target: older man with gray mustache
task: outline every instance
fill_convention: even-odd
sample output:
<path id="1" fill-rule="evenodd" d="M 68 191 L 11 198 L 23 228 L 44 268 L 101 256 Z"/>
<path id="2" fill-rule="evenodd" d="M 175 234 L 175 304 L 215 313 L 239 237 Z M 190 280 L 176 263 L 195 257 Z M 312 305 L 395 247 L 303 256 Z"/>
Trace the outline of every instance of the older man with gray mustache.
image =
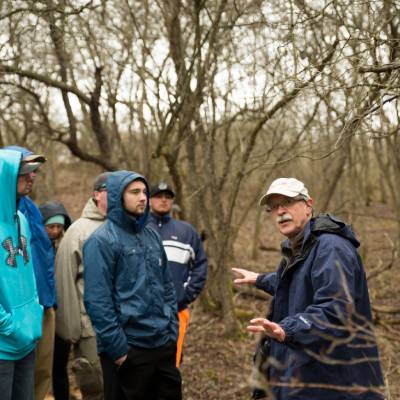
<path id="1" fill-rule="evenodd" d="M 265 206 L 279 232 L 288 238 L 281 245 L 282 259 L 276 272 L 268 274 L 260 274 L 240 268 L 232 268 L 237 277 L 235 284 L 252 284 L 273 296 L 268 318 L 253 318 L 247 331 L 259 333 L 261 337 L 255 357 L 255 368 L 259 377 L 265 378 L 253 392 L 253 398 L 265 398 L 268 392 L 275 400 L 374 400 L 383 399 L 383 380 L 377 346 L 373 330 L 371 311 L 366 278 L 361 259 L 357 251 L 359 243 L 349 225 L 327 214 L 313 217 L 313 200 L 303 182 L 293 178 L 281 178 L 274 180 L 260 201 L 260 205 Z"/>

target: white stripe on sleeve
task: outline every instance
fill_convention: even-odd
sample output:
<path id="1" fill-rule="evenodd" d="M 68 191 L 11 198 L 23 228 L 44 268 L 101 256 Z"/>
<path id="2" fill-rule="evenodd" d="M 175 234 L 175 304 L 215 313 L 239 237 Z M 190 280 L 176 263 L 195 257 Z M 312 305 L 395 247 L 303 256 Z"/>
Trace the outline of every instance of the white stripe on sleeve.
<path id="1" fill-rule="evenodd" d="M 182 243 L 177 241 L 169 240 L 163 240 L 163 244 L 167 257 L 168 261 L 176 262 L 182 264 L 187 264 L 190 259 L 194 259 L 194 252 L 192 247 L 188 244 Z"/>

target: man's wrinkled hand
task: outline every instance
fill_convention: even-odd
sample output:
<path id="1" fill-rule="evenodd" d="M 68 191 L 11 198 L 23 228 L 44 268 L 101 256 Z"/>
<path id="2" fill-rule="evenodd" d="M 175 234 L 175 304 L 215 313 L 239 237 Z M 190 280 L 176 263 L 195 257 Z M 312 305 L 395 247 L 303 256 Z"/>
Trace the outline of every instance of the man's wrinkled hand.
<path id="1" fill-rule="evenodd" d="M 255 318 L 250 321 L 251 325 L 247 326 L 247 331 L 255 333 L 261 333 L 274 339 L 280 342 L 282 342 L 285 340 L 286 334 L 282 327 L 278 324 L 268 320 L 264 318 Z"/>
<path id="2" fill-rule="evenodd" d="M 231 268 L 234 273 L 238 278 L 234 279 L 234 283 L 237 284 L 247 284 L 251 285 L 251 284 L 255 285 L 257 277 L 261 274 L 259 274 L 245 269 L 237 268 Z"/>

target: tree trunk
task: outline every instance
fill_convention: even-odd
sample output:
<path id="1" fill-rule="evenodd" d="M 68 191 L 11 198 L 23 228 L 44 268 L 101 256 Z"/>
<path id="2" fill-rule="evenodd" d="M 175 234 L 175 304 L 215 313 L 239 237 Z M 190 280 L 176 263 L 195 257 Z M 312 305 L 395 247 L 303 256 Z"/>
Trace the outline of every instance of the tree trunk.
<path id="1" fill-rule="evenodd" d="M 230 271 L 230 267 L 233 258 L 232 253 L 233 249 L 231 245 L 226 246 L 229 250 L 218 248 L 218 244 L 216 242 L 215 246 L 208 248 L 209 271 L 208 278 L 206 298 L 203 302 L 204 305 L 215 312 L 224 320 L 225 334 L 230 337 L 234 337 L 238 335 L 240 331 L 239 325 L 235 313 L 233 301 L 232 279 L 232 275 Z"/>

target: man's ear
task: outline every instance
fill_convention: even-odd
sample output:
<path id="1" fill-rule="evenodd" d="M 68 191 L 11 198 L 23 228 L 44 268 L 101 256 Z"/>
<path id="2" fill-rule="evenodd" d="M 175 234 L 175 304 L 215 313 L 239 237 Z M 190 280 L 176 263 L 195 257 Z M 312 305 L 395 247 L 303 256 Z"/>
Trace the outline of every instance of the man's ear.
<path id="1" fill-rule="evenodd" d="M 94 191 L 93 194 L 93 196 L 92 196 L 95 201 L 98 201 L 100 193 L 99 191 Z"/>
<path id="2" fill-rule="evenodd" d="M 310 212 L 312 215 L 313 211 L 313 206 L 314 202 L 312 198 L 308 198 L 310 199 L 306 200 L 306 205 L 310 208 Z"/>

